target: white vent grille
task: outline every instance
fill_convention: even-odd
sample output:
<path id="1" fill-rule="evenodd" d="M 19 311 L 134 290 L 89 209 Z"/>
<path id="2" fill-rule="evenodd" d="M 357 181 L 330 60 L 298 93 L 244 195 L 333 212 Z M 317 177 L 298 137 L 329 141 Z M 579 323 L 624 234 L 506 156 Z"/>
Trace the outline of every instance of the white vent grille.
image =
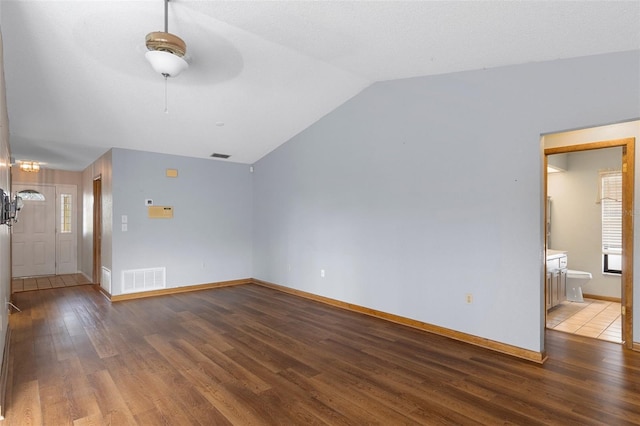
<path id="1" fill-rule="evenodd" d="M 100 284 L 102 288 L 110 294 L 111 294 L 111 272 L 108 268 L 102 267 L 102 271 Z"/>
<path id="2" fill-rule="evenodd" d="M 164 289 L 166 286 L 166 268 L 162 267 L 160 268 L 155 268 L 131 270 L 126 270 L 122 272 L 123 293 L 132 293 L 160 289 Z"/>

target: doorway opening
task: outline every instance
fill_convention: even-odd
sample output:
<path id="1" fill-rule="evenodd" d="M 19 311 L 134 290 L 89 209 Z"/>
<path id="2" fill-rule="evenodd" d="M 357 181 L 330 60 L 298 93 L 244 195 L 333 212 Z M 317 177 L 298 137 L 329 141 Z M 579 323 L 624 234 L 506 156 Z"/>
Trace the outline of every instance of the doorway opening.
<path id="1" fill-rule="evenodd" d="M 62 275 L 67 274 L 74 274 L 78 272 L 78 248 L 77 213 L 77 186 L 66 184 L 49 184 L 13 183 L 12 191 L 22 198 L 24 204 L 18 216 L 18 220 L 12 227 L 12 278 Z"/>
<path id="2" fill-rule="evenodd" d="M 581 317 L 559 330 L 569 332 L 579 322 L 601 314 L 599 319 L 576 334 L 594 337 L 595 329 L 609 322 L 614 323 L 618 315 L 621 330 L 618 342 L 631 349 L 633 344 L 633 310 L 633 205 L 635 158 L 634 150 L 635 138 L 625 138 L 544 149 L 544 167 L 554 166 L 556 157 L 567 156 L 579 165 L 572 178 L 567 178 L 563 186 L 550 188 L 550 182 L 557 178 L 544 173 L 545 219 L 547 228 L 544 239 L 547 256 L 545 264 L 545 323 L 547 327 L 557 329 L 558 311 L 582 311 Z M 601 219 L 602 210 L 600 197 L 602 173 L 595 172 L 594 184 L 586 190 L 593 193 L 590 206 L 569 214 L 559 225 L 552 215 L 554 203 L 568 203 L 580 198 L 580 194 L 575 194 L 576 183 L 581 177 L 579 171 L 584 175 L 597 170 L 616 169 L 615 165 L 594 166 L 594 161 L 604 152 L 610 157 L 617 158 L 620 180 L 619 247 L 611 247 L 601 239 L 602 233 L 592 224 Z M 607 255 L 613 263 L 619 258 L 620 264 L 619 271 L 609 273 L 601 268 L 607 263 Z M 584 235 L 586 239 L 576 242 L 569 251 L 559 245 L 567 245 L 571 235 Z M 620 294 L 603 295 L 602 288 L 617 282 Z M 590 277 L 597 277 L 599 282 L 606 283 L 599 290 L 597 286 L 589 287 Z M 571 264 L 573 250 L 575 263 Z M 583 286 L 586 291 L 593 294 L 583 294 Z M 614 333 L 615 326 L 607 334 Z M 573 179 L 575 185 L 568 184 Z"/>

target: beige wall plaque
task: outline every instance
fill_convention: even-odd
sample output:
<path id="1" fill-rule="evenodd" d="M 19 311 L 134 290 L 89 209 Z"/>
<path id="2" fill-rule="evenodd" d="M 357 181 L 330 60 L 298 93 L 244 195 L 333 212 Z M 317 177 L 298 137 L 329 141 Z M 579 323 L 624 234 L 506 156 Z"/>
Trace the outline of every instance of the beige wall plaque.
<path id="1" fill-rule="evenodd" d="M 173 218 L 173 206 L 148 206 L 148 218 Z"/>

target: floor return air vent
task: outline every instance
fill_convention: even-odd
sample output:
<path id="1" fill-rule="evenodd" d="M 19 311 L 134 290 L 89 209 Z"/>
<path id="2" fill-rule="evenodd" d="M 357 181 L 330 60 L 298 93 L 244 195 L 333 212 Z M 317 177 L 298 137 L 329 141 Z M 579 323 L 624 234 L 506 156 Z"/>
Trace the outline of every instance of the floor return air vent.
<path id="1" fill-rule="evenodd" d="M 154 268 L 130 270 L 126 270 L 122 272 L 123 293 L 132 293 L 166 288 L 166 267 L 161 267 L 159 268 Z"/>

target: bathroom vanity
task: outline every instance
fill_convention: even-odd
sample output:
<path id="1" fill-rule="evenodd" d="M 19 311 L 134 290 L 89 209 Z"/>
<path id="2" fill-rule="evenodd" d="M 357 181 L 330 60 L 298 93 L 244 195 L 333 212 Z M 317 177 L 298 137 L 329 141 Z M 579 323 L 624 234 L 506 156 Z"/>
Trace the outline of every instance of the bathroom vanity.
<path id="1" fill-rule="evenodd" d="M 546 265 L 546 289 L 545 293 L 546 297 L 546 309 L 548 310 L 557 305 L 566 299 L 567 271 L 567 251 L 547 250 Z"/>

